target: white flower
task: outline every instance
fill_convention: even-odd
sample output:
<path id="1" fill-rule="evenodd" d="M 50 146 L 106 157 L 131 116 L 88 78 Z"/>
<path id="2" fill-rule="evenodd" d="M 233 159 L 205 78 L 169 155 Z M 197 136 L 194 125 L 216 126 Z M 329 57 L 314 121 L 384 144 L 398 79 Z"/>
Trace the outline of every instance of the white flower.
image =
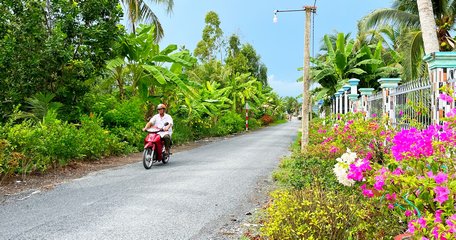
<path id="1" fill-rule="evenodd" d="M 357 162 L 357 157 L 356 153 L 352 152 L 351 151 L 351 150 L 347 148 L 347 152 L 343 154 L 340 158 L 336 158 L 337 162 L 335 165 L 333 170 L 339 182 L 340 183 L 346 186 L 352 186 L 355 182 L 354 180 L 350 179 L 347 178 L 349 167 L 351 163 Z"/>

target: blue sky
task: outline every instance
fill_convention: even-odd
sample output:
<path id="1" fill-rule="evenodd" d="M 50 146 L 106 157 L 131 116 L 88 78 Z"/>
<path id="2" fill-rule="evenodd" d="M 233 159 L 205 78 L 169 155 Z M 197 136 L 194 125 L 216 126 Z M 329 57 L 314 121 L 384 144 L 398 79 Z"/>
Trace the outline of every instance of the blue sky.
<path id="1" fill-rule="evenodd" d="M 208 11 L 215 11 L 219 16 L 225 37 L 228 37 L 234 33 L 240 36 L 241 43 L 251 43 L 261 57 L 262 62 L 268 67 L 268 82 L 280 96 L 298 96 L 302 91 L 302 83 L 295 82 L 303 73 L 296 70 L 303 65 L 305 12 L 298 12 L 278 13 L 278 23 L 273 23 L 273 10 L 301 9 L 305 5 L 314 5 L 314 0 L 297 1 L 271 0 L 203 0 L 199 1 L 183 0 L 174 0 L 175 5 L 172 15 L 166 14 L 163 6 L 152 5 L 154 11 L 159 18 L 165 31 L 165 36 L 160 44 L 162 49 L 169 44 L 185 45 L 187 49 L 193 50 L 200 39 L 205 25 L 204 18 Z M 387 8 L 391 6 L 393 0 L 316 0 L 317 12 L 314 19 L 314 43 L 311 42 L 311 54 L 313 48 L 316 55 L 321 44 L 321 40 L 325 34 L 330 34 L 336 31 L 356 34 L 357 21 L 372 11 L 379 8 Z"/>

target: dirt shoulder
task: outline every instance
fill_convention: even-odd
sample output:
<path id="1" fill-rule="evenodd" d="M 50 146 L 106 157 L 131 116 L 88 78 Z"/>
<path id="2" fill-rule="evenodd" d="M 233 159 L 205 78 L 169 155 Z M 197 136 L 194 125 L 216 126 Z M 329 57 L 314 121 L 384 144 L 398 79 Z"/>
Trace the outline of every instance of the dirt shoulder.
<path id="1" fill-rule="evenodd" d="M 102 170 L 134 163 L 140 164 L 142 157 L 142 152 L 121 156 L 116 156 L 90 161 L 78 161 L 72 162 L 68 165 L 60 168 L 51 169 L 44 173 L 36 173 L 28 175 L 24 178 L 21 176 L 17 176 L 3 180 L 0 184 L 0 203 L 9 197 L 27 192 L 42 191 L 50 190 L 59 184 L 75 179 L 80 178 L 90 173 Z M 176 153 L 205 145 L 206 144 L 226 138 L 227 137 L 221 137 L 217 138 L 209 138 L 188 143 L 172 147 L 172 152 Z"/>

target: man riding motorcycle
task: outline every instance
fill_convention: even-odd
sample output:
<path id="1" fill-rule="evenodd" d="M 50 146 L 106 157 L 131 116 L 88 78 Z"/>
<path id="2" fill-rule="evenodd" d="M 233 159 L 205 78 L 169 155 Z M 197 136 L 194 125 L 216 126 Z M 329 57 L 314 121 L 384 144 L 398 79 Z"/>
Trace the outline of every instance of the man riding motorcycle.
<path id="1" fill-rule="evenodd" d="M 160 137 L 164 140 L 165 149 L 165 153 L 169 155 L 169 151 L 171 143 L 171 139 L 172 131 L 173 121 L 172 117 L 168 114 L 166 114 L 166 105 L 164 104 L 159 104 L 157 107 L 158 114 L 154 115 L 149 121 L 143 129 L 143 131 L 152 127 L 154 128 L 163 129 L 163 131 L 157 133 L 161 136 Z M 169 123 L 166 125 L 165 127 L 165 123 Z"/>

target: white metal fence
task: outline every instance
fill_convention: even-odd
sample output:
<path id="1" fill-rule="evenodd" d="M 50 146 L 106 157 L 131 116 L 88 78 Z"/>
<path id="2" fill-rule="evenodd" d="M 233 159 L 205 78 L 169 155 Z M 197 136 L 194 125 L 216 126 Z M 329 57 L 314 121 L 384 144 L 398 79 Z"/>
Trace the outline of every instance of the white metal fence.
<path id="1" fill-rule="evenodd" d="M 389 94 L 385 95 L 382 91 L 368 97 L 368 104 L 371 112 L 370 117 L 381 116 L 385 113 L 385 109 L 394 109 L 394 114 L 389 115 L 391 123 L 400 128 L 407 128 L 414 127 L 421 128 L 429 126 L 432 122 L 431 105 L 431 100 L 432 96 L 431 89 L 431 85 L 428 79 L 419 79 L 414 81 L 402 84 L 395 88 L 389 90 Z M 387 103 L 392 105 L 390 106 L 384 106 L 384 96 L 390 97 L 390 101 Z"/>
<path id="2" fill-rule="evenodd" d="M 432 120 L 431 107 L 431 85 L 428 79 L 418 79 L 418 80 L 402 84 L 391 92 L 395 99 L 395 118 L 393 123 L 398 125 L 401 128 L 409 128 L 410 126 L 421 127 L 426 127 L 430 125 Z"/>

